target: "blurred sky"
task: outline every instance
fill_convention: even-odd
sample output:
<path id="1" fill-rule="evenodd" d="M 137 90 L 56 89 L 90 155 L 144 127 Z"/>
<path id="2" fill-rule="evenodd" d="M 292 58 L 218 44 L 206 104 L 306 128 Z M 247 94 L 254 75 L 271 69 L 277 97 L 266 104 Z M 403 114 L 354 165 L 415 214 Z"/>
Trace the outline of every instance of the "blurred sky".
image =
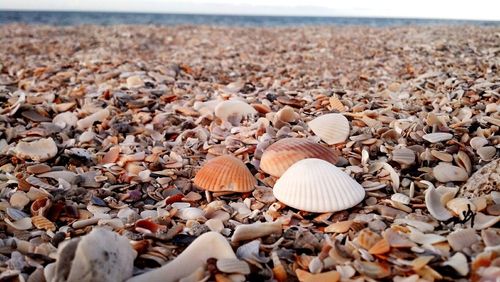
<path id="1" fill-rule="evenodd" d="M 144 12 L 175 13 L 229 14 L 246 15 L 290 15 L 313 16 L 360 16 L 418 18 L 465 19 L 500 20 L 500 0 L 414 0 L 410 1 L 400 0 L 291 0 L 0 0 L 0 9 L 9 10 L 42 10 L 91 11 Z"/>

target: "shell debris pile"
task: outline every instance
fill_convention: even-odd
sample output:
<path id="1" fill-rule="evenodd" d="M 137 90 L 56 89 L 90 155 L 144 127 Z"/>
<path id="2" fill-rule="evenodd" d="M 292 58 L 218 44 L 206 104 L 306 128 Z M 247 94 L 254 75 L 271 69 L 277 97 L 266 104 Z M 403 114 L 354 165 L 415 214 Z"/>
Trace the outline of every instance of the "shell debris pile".
<path id="1" fill-rule="evenodd" d="M 499 28 L 472 26 L 397 27 L 385 28 L 355 27 L 246 28 L 192 26 L 169 27 L 147 26 L 112 26 L 58 27 L 15 25 L 0 25 L 0 281 L 96 281 L 362 281 L 493 281 L 500 276 L 500 123 Z"/>

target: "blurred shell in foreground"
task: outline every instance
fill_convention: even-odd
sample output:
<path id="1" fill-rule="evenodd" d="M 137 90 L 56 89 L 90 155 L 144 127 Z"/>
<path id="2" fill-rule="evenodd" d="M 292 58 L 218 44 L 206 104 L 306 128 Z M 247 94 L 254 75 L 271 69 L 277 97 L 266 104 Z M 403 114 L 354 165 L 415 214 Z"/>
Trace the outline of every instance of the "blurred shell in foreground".
<path id="1" fill-rule="evenodd" d="M 216 157 L 206 162 L 194 178 L 194 184 L 202 189 L 215 192 L 229 191 L 230 192 L 240 192 L 242 193 L 252 191 L 257 183 L 256 180 L 249 170 L 241 160 L 231 155 L 224 155 L 222 156 Z"/>
<path id="2" fill-rule="evenodd" d="M 298 161 L 308 158 L 319 158 L 334 164 L 337 162 L 338 158 L 336 153 L 330 149 L 306 139 L 296 138 L 285 138 L 276 142 L 267 148 L 261 158 L 260 167 L 264 172 L 274 176 L 279 177 L 292 165 Z"/>
<path id="3" fill-rule="evenodd" d="M 341 114 L 333 113 L 320 116 L 310 121 L 308 124 L 311 130 L 325 142 L 330 145 L 341 143 L 345 141 L 349 136 L 350 129 L 349 122 L 346 117 Z"/>
<path id="4" fill-rule="evenodd" d="M 331 212 L 344 210 L 353 207 L 362 201 L 365 195 L 365 189 L 348 175 L 335 166 L 321 159 L 305 159 L 296 163 L 289 168 L 276 183 L 273 190 L 276 198 L 280 201 L 291 207 L 305 211 L 314 212 Z"/>

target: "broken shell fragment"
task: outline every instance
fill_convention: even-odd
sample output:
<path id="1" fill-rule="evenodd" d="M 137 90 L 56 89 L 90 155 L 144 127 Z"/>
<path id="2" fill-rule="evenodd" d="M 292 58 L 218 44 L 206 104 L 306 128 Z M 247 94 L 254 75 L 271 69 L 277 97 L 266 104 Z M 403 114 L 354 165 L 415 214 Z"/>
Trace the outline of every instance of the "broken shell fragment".
<path id="1" fill-rule="evenodd" d="M 230 273 L 237 273 L 247 275 L 245 274 L 250 274 L 250 268 L 248 264 L 244 261 L 237 259 L 226 259 L 222 258 L 224 259 L 218 259 L 216 263 L 217 269 L 221 271 L 221 272 Z"/>
<path id="2" fill-rule="evenodd" d="M 476 208 L 474 204 L 469 199 L 465 198 L 456 198 L 452 199 L 446 203 L 446 207 L 450 210 L 456 215 L 460 217 L 463 221 L 465 217 L 469 211 L 473 211 L 472 212 L 476 211 Z"/>
<path id="3" fill-rule="evenodd" d="M 431 134 L 426 134 L 422 136 L 423 139 L 431 143 L 436 143 L 445 141 L 449 140 L 453 138 L 453 135 L 449 133 L 429 133 Z"/>
<path id="4" fill-rule="evenodd" d="M 101 228 L 94 228 L 90 233 L 80 238 L 75 238 L 64 242 L 62 246 L 58 248 L 57 259 L 55 263 L 45 269 L 45 275 L 48 281 L 123 281 L 132 276 L 133 265 L 136 253 L 126 237 L 121 236 L 114 232 Z"/>
<path id="5" fill-rule="evenodd" d="M 85 130 L 90 127 L 96 122 L 102 122 L 107 119 L 110 115 L 110 111 L 107 109 L 102 109 L 84 118 L 79 120 L 77 123 L 77 128 L 82 131 Z"/>
<path id="6" fill-rule="evenodd" d="M 256 180 L 249 170 L 241 160 L 231 155 L 225 155 L 216 157 L 207 161 L 197 173 L 194 179 L 194 184 L 202 189 L 214 192 L 236 192 L 243 193 L 252 191 L 257 183 Z"/>
<path id="7" fill-rule="evenodd" d="M 313 132 L 318 136 L 326 143 L 330 145 L 341 143 L 345 142 L 349 136 L 350 130 L 349 122 L 344 115 L 335 113 L 331 113 L 320 116 L 310 121 L 308 125 Z"/>
<path id="8" fill-rule="evenodd" d="M 457 252 L 445 262 L 442 264 L 445 265 L 450 266 L 457 271 L 460 275 L 465 276 L 468 274 L 469 270 L 469 266 L 467 262 L 467 259 L 463 253 L 459 252 Z"/>
<path id="9" fill-rule="evenodd" d="M 400 193 L 396 193 L 391 196 L 391 200 L 394 201 L 401 203 L 405 205 L 408 205 L 410 203 L 410 199 L 407 195 Z"/>
<path id="10" fill-rule="evenodd" d="M 480 237 L 477 235 L 475 230 L 473 229 L 460 229 L 450 233 L 447 237 L 448 242 L 452 249 L 456 251 L 460 251 L 466 248 L 479 241 Z"/>
<path id="11" fill-rule="evenodd" d="M 252 224 L 243 224 L 236 226 L 234 233 L 231 239 L 232 242 L 237 242 L 246 240 L 250 240 L 258 238 L 267 236 L 271 234 L 281 234 L 282 230 L 282 224 L 279 222 L 265 223 L 257 222 Z"/>
<path id="12" fill-rule="evenodd" d="M 58 151 L 57 146 L 53 139 L 49 137 L 50 138 L 45 138 L 39 139 L 35 141 L 29 142 L 19 141 L 14 150 L 17 157 L 23 159 L 30 159 L 34 161 L 39 161 L 37 162 L 45 161 L 52 158 L 56 156 Z"/>
<path id="13" fill-rule="evenodd" d="M 365 191 L 363 187 L 348 175 L 335 166 L 324 160 L 311 158 L 302 160 L 296 163 L 289 168 L 276 183 L 273 190 L 275 197 L 280 201 L 289 206 L 300 210 L 312 212 L 331 212 L 344 210 L 353 207 L 362 201 L 365 195 Z"/>
<path id="14" fill-rule="evenodd" d="M 397 162 L 401 164 L 408 165 L 415 163 L 415 153 L 414 151 L 407 148 L 401 148 L 394 150 L 392 153 L 392 160 Z"/>
<path id="15" fill-rule="evenodd" d="M 441 163 L 434 167 L 433 170 L 433 174 L 435 178 L 439 181 L 444 183 L 447 182 L 458 182 L 465 181 L 468 179 L 468 175 L 466 170 L 460 167 L 454 166 L 448 163 Z"/>
<path id="16" fill-rule="evenodd" d="M 477 137 L 473 137 L 469 142 L 470 146 L 474 149 L 477 150 L 484 146 L 488 144 L 488 140 L 486 138 L 479 136 L 475 136 Z"/>
<path id="17" fill-rule="evenodd" d="M 425 193 L 425 204 L 430 214 L 436 219 L 440 221 L 445 221 L 453 217 L 453 215 L 446 209 L 444 204 L 441 201 L 441 194 L 437 192 L 433 185 L 430 185 L 430 186 Z"/>
<path id="18" fill-rule="evenodd" d="M 303 138 L 286 138 L 278 141 L 269 146 L 264 152 L 261 158 L 260 167 L 263 171 L 275 177 L 279 177 L 293 164 L 303 159 L 310 158 L 319 158 L 334 164 L 337 162 L 338 158 L 337 154 L 333 150 Z"/>
<path id="19" fill-rule="evenodd" d="M 219 103 L 215 108 L 215 115 L 221 119 L 227 121 L 232 116 L 237 116 L 240 121 L 244 117 L 256 115 L 257 111 L 251 106 L 245 102 L 240 100 L 228 100 Z"/>
<path id="20" fill-rule="evenodd" d="M 487 146 L 477 149 L 477 153 L 482 160 L 485 161 L 490 161 L 495 157 L 497 149 L 495 147 L 491 146 Z"/>
<path id="21" fill-rule="evenodd" d="M 159 268 L 131 278 L 126 282 L 137 282 L 160 281 L 173 282 L 189 275 L 200 267 L 205 266 L 207 259 L 212 258 L 219 259 L 236 259 L 236 256 L 227 240 L 220 234 L 216 232 L 208 232 L 201 235 L 195 240 L 176 258 L 174 260 Z"/>
<path id="22" fill-rule="evenodd" d="M 336 271 L 333 270 L 331 271 L 315 274 L 310 273 L 301 269 L 297 269 L 296 272 L 297 277 L 300 282 L 308 282 L 323 281 L 334 282 L 339 281 L 340 277 L 340 274 Z"/>
<path id="23" fill-rule="evenodd" d="M 11 206 L 14 208 L 22 210 L 30 201 L 29 197 L 27 196 L 25 192 L 21 191 L 16 191 L 16 192 L 12 194 L 9 201 Z"/>

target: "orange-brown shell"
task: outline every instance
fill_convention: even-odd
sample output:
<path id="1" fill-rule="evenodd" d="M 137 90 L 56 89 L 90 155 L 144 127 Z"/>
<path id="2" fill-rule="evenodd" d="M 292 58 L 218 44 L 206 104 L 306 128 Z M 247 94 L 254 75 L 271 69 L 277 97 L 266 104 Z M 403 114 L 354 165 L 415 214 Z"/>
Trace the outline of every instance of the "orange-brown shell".
<path id="1" fill-rule="evenodd" d="M 310 158 L 318 158 L 334 164 L 338 161 L 338 156 L 336 152 L 324 146 L 302 138 L 284 138 L 271 145 L 266 149 L 261 158 L 260 167 L 263 171 L 275 177 L 279 177 L 293 164 L 303 159 Z"/>
<path id="2" fill-rule="evenodd" d="M 36 228 L 41 229 L 53 231 L 57 230 L 55 224 L 43 216 L 39 215 L 36 215 L 31 218 L 33 224 Z"/>
<path id="3" fill-rule="evenodd" d="M 209 160 L 203 165 L 194 178 L 194 184 L 202 189 L 214 192 L 224 192 L 224 191 L 245 193 L 253 190 L 257 182 L 256 180 L 249 170 L 241 160 L 231 155 L 222 155 Z"/>

